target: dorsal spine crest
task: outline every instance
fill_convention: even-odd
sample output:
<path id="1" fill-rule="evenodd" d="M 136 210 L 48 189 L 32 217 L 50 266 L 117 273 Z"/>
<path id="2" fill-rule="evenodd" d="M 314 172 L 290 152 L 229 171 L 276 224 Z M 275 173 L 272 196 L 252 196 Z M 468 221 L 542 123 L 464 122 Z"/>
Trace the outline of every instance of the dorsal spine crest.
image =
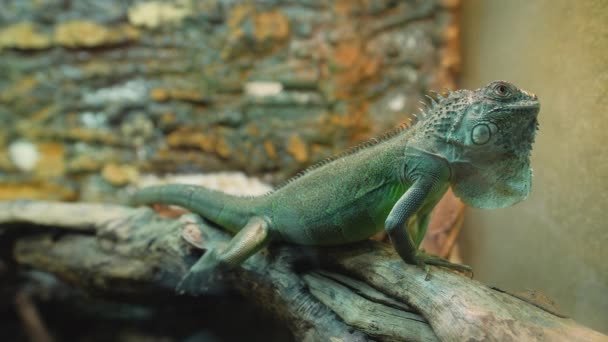
<path id="1" fill-rule="evenodd" d="M 420 115 L 414 114 L 410 115 L 416 119 L 414 120 L 408 117 L 408 122 L 405 122 L 377 137 L 372 138 L 347 149 L 343 152 L 326 158 L 310 166 L 299 172 L 294 176 L 281 183 L 274 189 L 268 192 L 266 195 L 270 194 L 282 188 L 312 171 L 332 162 L 353 154 L 386 141 L 403 133 L 412 127 L 422 122 L 426 121 L 427 117 L 434 116 L 437 108 L 443 104 L 448 99 L 452 92 L 448 90 L 448 94 L 445 98 L 436 92 L 432 92 L 436 94 L 437 100 L 429 95 L 425 95 L 429 100 L 430 103 L 423 101 L 419 102 L 425 106 L 426 110 L 419 107 Z"/>

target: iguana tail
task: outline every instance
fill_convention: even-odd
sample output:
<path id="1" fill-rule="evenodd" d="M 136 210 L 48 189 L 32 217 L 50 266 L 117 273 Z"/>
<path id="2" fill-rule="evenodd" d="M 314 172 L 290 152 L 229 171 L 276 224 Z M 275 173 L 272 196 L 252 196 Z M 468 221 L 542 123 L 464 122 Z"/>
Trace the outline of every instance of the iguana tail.
<path id="1" fill-rule="evenodd" d="M 131 199 L 132 205 L 151 204 L 163 204 L 176 205 L 182 207 L 200 215 L 205 218 L 219 225 L 232 233 L 236 233 L 244 227 L 253 214 L 256 202 L 256 197 L 240 197 L 213 190 L 200 186 L 181 184 L 173 184 L 169 185 L 153 186 L 138 190 Z"/>

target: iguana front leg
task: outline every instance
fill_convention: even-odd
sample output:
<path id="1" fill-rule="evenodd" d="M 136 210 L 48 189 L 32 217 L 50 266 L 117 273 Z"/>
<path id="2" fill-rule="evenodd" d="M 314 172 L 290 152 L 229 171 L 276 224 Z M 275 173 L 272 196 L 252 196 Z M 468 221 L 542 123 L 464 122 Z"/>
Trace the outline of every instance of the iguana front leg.
<path id="1" fill-rule="evenodd" d="M 470 266 L 462 264 L 456 264 L 436 255 L 428 254 L 424 250 L 419 248 L 423 240 L 429 225 L 430 218 L 433 207 L 422 207 L 417 214 L 418 217 L 414 229 L 408 229 L 409 233 L 414 235 L 413 239 L 416 247 L 419 258 L 423 259 L 425 264 L 445 267 L 455 269 L 472 274 L 473 272 Z"/>
<path id="2" fill-rule="evenodd" d="M 440 196 L 436 192 L 440 188 L 448 181 L 449 170 L 443 168 L 448 167 L 440 164 L 438 167 L 422 172 L 418 172 L 413 176 L 409 177 L 414 178 L 411 186 L 397 202 L 392 209 L 385 222 L 385 228 L 395 249 L 402 259 L 407 263 L 417 265 L 426 270 L 428 275 L 428 265 L 435 265 L 470 272 L 471 268 L 466 265 L 455 264 L 436 256 L 430 255 L 418 250 L 419 245 L 423 238 L 428 224 L 428 215 L 430 211 L 421 214 L 415 236 L 416 240 L 412 238 L 405 226 L 409 219 L 418 212 L 428 198 L 432 196 Z"/>
<path id="3" fill-rule="evenodd" d="M 246 226 L 235 235 L 225 248 L 207 250 L 203 256 L 194 264 L 175 289 L 179 293 L 199 294 L 205 292 L 212 292 L 221 288 L 221 271 L 233 268 L 239 265 L 266 245 L 270 240 L 270 234 L 269 225 L 267 221 L 259 217 L 254 217 L 248 221 Z"/>

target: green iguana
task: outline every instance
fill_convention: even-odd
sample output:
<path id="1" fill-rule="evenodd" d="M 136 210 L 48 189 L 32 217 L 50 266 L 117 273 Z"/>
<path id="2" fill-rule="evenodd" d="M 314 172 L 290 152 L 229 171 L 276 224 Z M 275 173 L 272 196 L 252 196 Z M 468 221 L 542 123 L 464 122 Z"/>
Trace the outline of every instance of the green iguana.
<path id="1" fill-rule="evenodd" d="M 132 199 L 135 204 L 161 203 L 181 206 L 206 218 L 236 235 L 224 249 L 207 251 L 182 280 L 177 290 L 197 293 L 209 275 L 218 266 L 235 267 L 272 241 L 283 241 L 303 245 L 324 246 L 346 244 L 367 239 L 384 228 L 399 255 L 406 263 L 420 266 L 427 270 L 429 264 L 469 271 L 469 266 L 455 264 L 417 250 L 426 232 L 431 211 L 450 185 L 457 196 L 470 206 L 481 208 L 497 208 L 510 206 L 526 198 L 530 190 L 532 176 L 529 157 L 537 126 L 537 117 L 540 106 L 536 96 L 504 81 L 496 81 L 475 91 L 461 90 L 432 98 L 418 121 L 410 127 L 405 126 L 383 137 L 371 141 L 348 152 L 315 165 L 268 194 L 256 197 L 239 197 L 193 185 L 170 185 L 149 187 L 139 190 Z"/>

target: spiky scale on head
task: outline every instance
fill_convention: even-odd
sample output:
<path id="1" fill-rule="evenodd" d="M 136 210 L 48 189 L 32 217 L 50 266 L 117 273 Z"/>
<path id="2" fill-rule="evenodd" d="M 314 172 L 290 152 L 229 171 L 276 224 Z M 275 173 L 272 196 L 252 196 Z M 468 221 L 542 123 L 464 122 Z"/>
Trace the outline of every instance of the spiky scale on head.
<path id="1" fill-rule="evenodd" d="M 434 91 L 429 91 L 433 94 L 434 94 L 438 101 L 441 102 L 444 98 L 441 94 L 441 93 Z"/>
<path id="2" fill-rule="evenodd" d="M 435 108 L 438 104 L 434 98 L 428 95 L 425 95 L 429 100 L 431 104 L 431 108 Z"/>
<path id="3" fill-rule="evenodd" d="M 524 134 L 527 139 L 535 135 L 529 129 L 523 130 L 513 123 L 523 120 L 536 128 L 537 123 L 536 118 L 539 108 L 536 95 L 520 89 L 511 84 L 504 81 L 495 81 L 484 87 L 473 91 L 467 90 L 461 90 L 454 92 L 449 92 L 444 98 L 437 93 L 437 100 L 427 95 L 431 102 L 430 107 L 423 102 L 427 107 L 426 118 L 421 124 L 434 133 L 449 141 L 454 139 L 466 144 L 471 144 L 471 139 L 464 141 L 465 132 L 460 132 L 464 119 L 468 122 L 485 122 L 489 127 L 500 126 L 502 130 L 492 129 L 490 133 L 503 133 L 503 140 L 505 136 L 511 137 Z M 469 138 L 478 137 L 470 127 Z M 516 117 L 516 113 L 531 112 L 530 116 L 520 115 Z M 475 144 L 480 146 L 486 143 L 476 139 Z M 493 143 L 501 143 L 501 139 L 494 139 Z M 505 132 L 511 128 L 518 128 L 508 133 Z"/>

